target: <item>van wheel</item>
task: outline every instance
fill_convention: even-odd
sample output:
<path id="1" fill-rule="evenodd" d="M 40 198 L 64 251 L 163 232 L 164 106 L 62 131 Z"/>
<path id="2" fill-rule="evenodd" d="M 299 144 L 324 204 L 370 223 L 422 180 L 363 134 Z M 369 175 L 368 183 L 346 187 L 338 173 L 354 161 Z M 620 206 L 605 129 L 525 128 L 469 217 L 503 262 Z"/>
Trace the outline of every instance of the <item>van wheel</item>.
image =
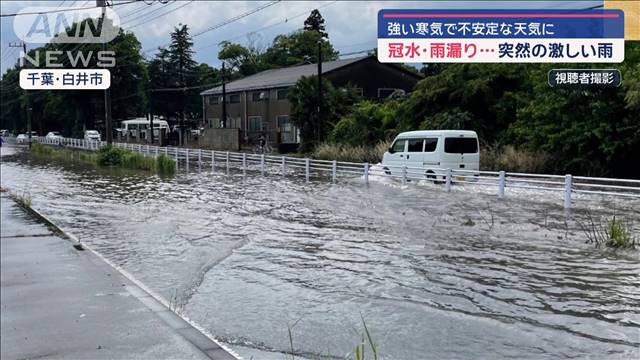
<path id="1" fill-rule="evenodd" d="M 391 175 L 391 170 L 390 172 L 389 168 L 385 167 L 383 169 L 386 175 Z"/>
<path id="2" fill-rule="evenodd" d="M 442 184 L 442 181 L 438 181 L 436 175 L 432 171 L 428 171 L 426 174 L 426 179 L 434 183 L 435 184 Z"/>

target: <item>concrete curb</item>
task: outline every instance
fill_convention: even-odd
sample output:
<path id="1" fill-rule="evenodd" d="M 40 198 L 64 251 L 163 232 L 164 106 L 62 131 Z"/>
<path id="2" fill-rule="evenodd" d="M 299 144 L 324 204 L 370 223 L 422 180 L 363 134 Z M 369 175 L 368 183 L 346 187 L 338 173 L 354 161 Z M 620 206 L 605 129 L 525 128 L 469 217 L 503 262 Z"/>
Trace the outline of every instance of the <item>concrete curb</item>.
<path id="1" fill-rule="evenodd" d="M 175 331 L 210 358 L 214 360 L 243 360 L 238 354 L 223 344 L 216 340 L 214 336 L 205 329 L 189 318 L 172 310 L 170 304 L 162 297 L 136 279 L 129 273 L 103 256 L 91 247 L 83 243 L 76 237 L 54 223 L 40 212 L 31 207 L 26 207 L 14 200 L 14 195 L 9 192 L 9 197 L 22 209 L 40 221 L 41 221 L 57 235 L 65 239 L 70 241 L 76 250 L 87 250 L 114 269 L 137 287 L 126 286 L 128 292 L 135 297 L 152 311 L 166 323 Z"/>

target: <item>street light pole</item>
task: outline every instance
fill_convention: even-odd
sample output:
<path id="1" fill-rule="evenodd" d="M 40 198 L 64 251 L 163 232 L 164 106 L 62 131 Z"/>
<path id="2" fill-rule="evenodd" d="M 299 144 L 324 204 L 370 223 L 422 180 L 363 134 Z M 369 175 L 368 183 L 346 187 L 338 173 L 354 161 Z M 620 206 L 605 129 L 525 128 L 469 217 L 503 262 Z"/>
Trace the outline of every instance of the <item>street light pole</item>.
<path id="1" fill-rule="evenodd" d="M 111 100 L 110 89 L 108 88 L 104 90 L 104 93 L 105 123 L 106 139 L 108 145 L 112 145 L 112 137 L 111 114 Z M 102 18 L 101 37 L 103 37 L 102 46 L 102 52 L 106 51 L 106 41 L 104 38 L 104 31 L 106 16 L 106 8 L 108 4 L 106 0 L 96 0 L 96 7 L 102 7 Z"/>
<path id="2" fill-rule="evenodd" d="M 322 133 L 322 75 L 322 40 L 318 40 L 318 62 L 317 66 L 318 78 L 318 109 L 317 134 L 316 132 L 318 144 L 321 140 L 322 136 L 321 131 Z"/>
<path id="3" fill-rule="evenodd" d="M 32 109 L 31 108 L 29 94 L 26 88 L 24 91 L 26 106 L 27 133 L 28 137 L 28 145 L 30 149 L 32 145 L 31 119 L 31 113 Z M 27 56 L 26 42 L 25 44 L 24 40 L 22 43 L 10 43 L 8 47 L 22 47 L 23 51 L 23 56 Z M 23 67 L 27 67 L 23 59 Z"/>

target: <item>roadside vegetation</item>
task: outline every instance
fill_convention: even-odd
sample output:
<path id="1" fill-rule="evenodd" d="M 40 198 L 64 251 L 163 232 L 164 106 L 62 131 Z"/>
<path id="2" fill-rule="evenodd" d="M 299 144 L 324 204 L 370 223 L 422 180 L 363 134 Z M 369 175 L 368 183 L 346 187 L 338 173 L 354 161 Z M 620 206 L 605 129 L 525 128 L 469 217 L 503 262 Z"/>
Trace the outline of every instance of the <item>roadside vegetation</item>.
<path id="1" fill-rule="evenodd" d="M 361 314 L 362 329 L 358 334 L 359 339 L 353 350 L 346 354 L 343 358 L 345 360 L 364 360 L 369 359 L 374 360 L 378 360 L 378 348 L 370 332 L 362 315 Z M 295 360 L 297 355 L 302 355 L 294 349 L 293 329 L 300 319 L 292 324 L 288 324 L 288 339 L 290 348 L 285 358 L 287 360 Z M 327 356 L 321 356 L 316 359 L 335 359 L 336 357 L 328 354 Z"/>
<path id="2" fill-rule="evenodd" d="M 628 222 L 614 215 L 612 218 L 596 220 L 589 212 L 586 222 L 578 222 L 587 238 L 587 243 L 593 244 L 597 247 L 605 246 L 610 248 L 621 249 L 635 249 L 637 245 L 637 239 L 632 233 L 632 227 Z"/>
<path id="3" fill-rule="evenodd" d="M 105 167 L 111 166 L 116 167 L 153 172 L 164 175 L 171 175 L 176 173 L 176 164 L 174 160 L 164 154 L 154 157 L 145 155 L 125 149 L 121 148 L 106 146 L 101 148 L 96 152 L 91 152 L 80 150 L 61 147 L 60 148 L 42 144 L 34 143 L 31 150 L 35 154 L 49 158 L 65 160 L 78 160 L 87 163 Z"/>
<path id="4" fill-rule="evenodd" d="M 17 193 L 9 192 L 10 197 L 20 206 L 26 209 L 30 209 L 32 205 L 32 199 L 30 193 L 22 191 L 24 192 L 20 193 Z"/>

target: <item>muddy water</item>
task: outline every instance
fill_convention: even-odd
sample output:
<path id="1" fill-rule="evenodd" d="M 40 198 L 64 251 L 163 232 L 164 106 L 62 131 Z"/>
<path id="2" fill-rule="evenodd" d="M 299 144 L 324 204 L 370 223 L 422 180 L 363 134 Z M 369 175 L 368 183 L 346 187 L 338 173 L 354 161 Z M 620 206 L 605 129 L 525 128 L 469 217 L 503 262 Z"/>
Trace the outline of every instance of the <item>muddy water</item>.
<path id="1" fill-rule="evenodd" d="M 135 172 L 107 171 L 75 163 L 48 162 L 4 146 L 1 168 L 2 186 L 31 193 L 34 206 L 175 304 L 186 314 L 249 359 L 283 359 L 282 352 L 289 351 L 288 325 L 292 325 L 294 349 L 306 358 L 341 357 L 350 352 L 360 338 L 362 315 L 384 359 L 568 358 L 623 359 L 640 356 L 640 260 L 637 251 L 610 251 L 587 244 L 580 226 L 588 217 L 583 209 L 567 215 L 556 201 L 543 201 L 548 195 L 534 192 L 504 201 L 471 190 L 446 193 L 439 187 L 401 187 L 396 184 L 372 183 L 368 188 L 356 180 L 332 184 L 250 174 L 245 178 L 197 171 L 167 179 Z M 583 200 L 592 217 L 611 216 L 613 211 L 630 221 L 637 235 L 640 229 L 640 201 L 632 200 L 605 201 L 597 198 Z"/>

